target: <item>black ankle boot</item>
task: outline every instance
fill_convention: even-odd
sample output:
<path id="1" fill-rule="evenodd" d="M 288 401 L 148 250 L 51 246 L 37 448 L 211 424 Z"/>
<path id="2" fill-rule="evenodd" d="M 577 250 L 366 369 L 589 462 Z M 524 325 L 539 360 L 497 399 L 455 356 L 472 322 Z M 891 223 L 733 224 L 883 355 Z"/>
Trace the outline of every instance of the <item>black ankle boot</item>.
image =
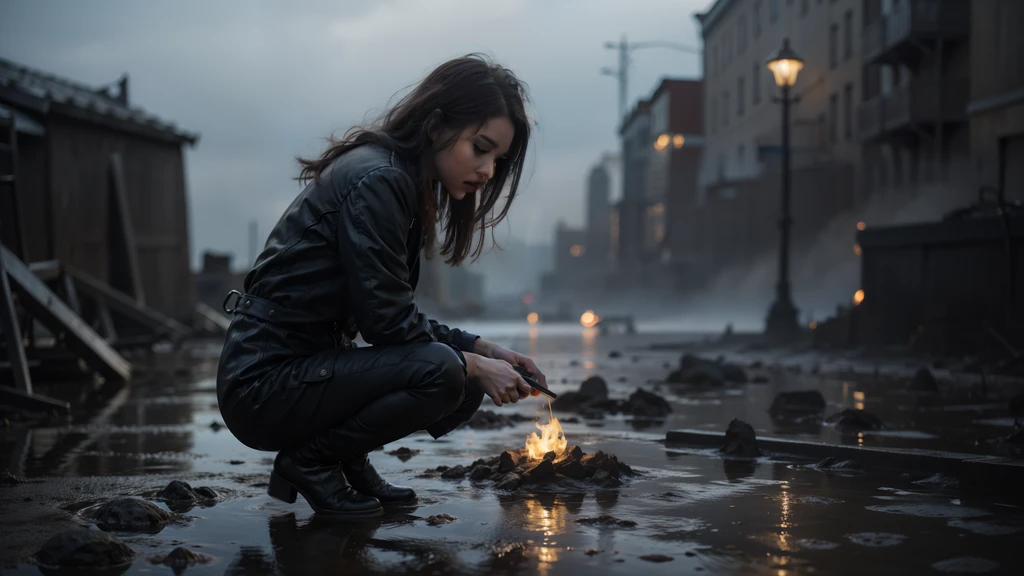
<path id="1" fill-rule="evenodd" d="M 417 496 L 413 489 L 406 487 L 392 485 L 381 477 L 370 462 L 368 456 L 364 454 L 345 462 L 342 469 L 354 489 L 362 494 L 375 497 L 384 505 L 395 504 L 410 504 L 416 502 Z"/>
<path id="2" fill-rule="evenodd" d="M 295 503 L 297 493 L 301 493 L 308 503 L 317 514 L 341 517 L 370 517 L 382 515 L 383 511 L 380 503 L 376 498 L 356 492 L 348 482 L 338 463 L 325 464 L 305 454 L 300 450 L 283 450 L 277 455 L 267 491 L 270 496 L 288 503 Z"/>

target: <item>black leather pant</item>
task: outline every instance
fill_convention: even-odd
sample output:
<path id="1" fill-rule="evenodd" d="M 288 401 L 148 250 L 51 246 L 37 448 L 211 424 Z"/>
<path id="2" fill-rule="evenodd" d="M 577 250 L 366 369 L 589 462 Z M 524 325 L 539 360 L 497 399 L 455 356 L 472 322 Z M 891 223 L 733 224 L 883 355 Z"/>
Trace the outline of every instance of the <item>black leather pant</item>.
<path id="1" fill-rule="evenodd" d="M 241 442 L 255 449 L 276 451 L 308 443 L 315 445 L 316 451 L 336 461 L 344 461 L 424 429 L 437 439 L 470 418 L 480 405 L 484 394 L 477 385 L 466 378 L 466 369 L 459 355 L 445 343 L 422 343 L 327 350 L 309 357 L 291 358 L 253 371 L 247 361 L 266 364 L 275 357 L 257 337 L 260 331 L 272 331 L 263 335 L 273 343 L 277 327 L 246 316 L 236 318 L 229 333 L 218 374 L 218 395 L 225 424 Z M 244 386 L 229 386 L 232 377 L 245 381 Z"/>

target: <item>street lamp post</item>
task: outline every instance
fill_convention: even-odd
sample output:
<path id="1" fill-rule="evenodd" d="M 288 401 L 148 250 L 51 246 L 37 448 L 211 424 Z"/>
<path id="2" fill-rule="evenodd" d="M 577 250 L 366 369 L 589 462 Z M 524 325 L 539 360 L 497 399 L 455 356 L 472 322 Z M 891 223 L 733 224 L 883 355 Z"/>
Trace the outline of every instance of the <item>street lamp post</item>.
<path id="1" fill-rule="evenodd" d="M 768 314 L 766 324 L 766 335 L 771 339 L 777 341 L 792 341 L 800 336 L 801 331 L 798 321 L 798 312 L 792 300 L 789 272 L 790 229 L 792 222 L 790 214 L 790 177 L 789 106 L 791 102 L 790 89 L 795 83 L 799 72 L 803 66 L 803 62 L 790 47 L 788 38 L 784 38 L 782 47 L 768 58 L 766 65 L 773 73 L 776 83 L 781 89 L 782 127 L 781 160 L 782 181 L 781 200 L 779 274 L 775 297 Z"/>

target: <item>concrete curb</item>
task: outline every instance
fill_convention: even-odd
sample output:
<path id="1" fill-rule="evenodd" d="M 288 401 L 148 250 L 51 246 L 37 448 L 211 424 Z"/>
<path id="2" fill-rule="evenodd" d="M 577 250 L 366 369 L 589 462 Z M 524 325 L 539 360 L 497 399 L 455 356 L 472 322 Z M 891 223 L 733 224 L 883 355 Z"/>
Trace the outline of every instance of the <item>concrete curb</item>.
<path id="1" fill-rule="evenodd" d="M 888 449 L 829 444 L 782 438 L 760 437 L 756 440 L 761 450 L 769 453 L 817 459 L 831 457 L 841 460 L 852 460 L 867 468 L 876 468 L 924 474 L 941 474 L 958 479 L 961 487 L 1017 495 L 1024 486 L 1024 461 L 998 457 L 947 452 L 909 449 Z M 700 430 L 680 429 L 667 432 L 665 442 L 667 446 L 684 446 L 704 448 L 720 448 L 724 443 L 724 434 Z"/>

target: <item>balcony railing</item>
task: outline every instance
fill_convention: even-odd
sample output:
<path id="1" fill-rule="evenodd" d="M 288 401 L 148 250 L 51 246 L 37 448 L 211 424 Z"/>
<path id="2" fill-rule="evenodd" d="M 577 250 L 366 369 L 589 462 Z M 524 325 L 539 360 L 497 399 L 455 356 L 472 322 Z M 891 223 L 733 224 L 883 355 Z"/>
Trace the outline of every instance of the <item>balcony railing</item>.
<path id="1" fill-rule="evenodd" d="M 861 104 L 858 108 L 858 133 L 861 140 L 871 140 L 887 134 L 911 127 L 932 125 L 938 122 L 952 122 L 961 121 L 966 118 L 966 107 L 968 96 L 968 83 L 958 78 L 945 78 L 940 81 L 933 78 L 914 78 L 909 83 L 896 87 L 891 93 L 873 98 Z"/>
<path id="2" fill-rule="evenodd" d="M 888 52 L 917 38 L 930 38 L 948 36 L 964 35 L 968 33 L 969 19 L 969 3 L 965 0 L 902 0 L 893 6 L 890 12 L 867 24 L 862 32 L 862 56 L 865 63 L 884 57 Z"/>

